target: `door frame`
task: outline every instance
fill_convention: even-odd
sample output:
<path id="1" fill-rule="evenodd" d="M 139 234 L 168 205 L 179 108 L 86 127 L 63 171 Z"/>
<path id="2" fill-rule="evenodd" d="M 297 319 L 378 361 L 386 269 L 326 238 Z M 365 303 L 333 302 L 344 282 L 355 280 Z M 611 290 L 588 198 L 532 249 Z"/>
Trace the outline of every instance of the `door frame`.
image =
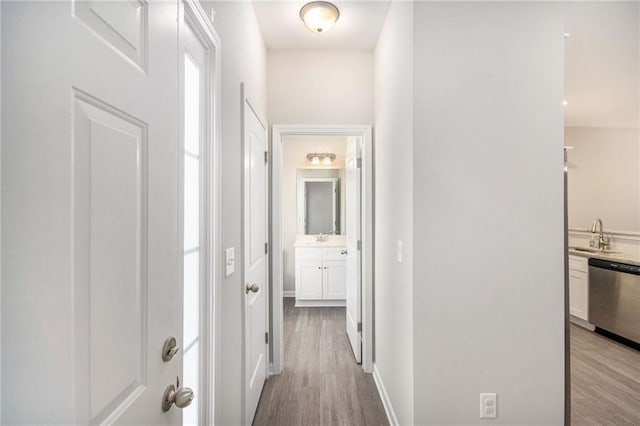
<path id="1" fill-rule="evenodd" d="M 200 213 L 206 221 L 205 229 L 201 231 L 203 265 L 201 271 L 205 283 L 202 295 L 204 299 L 200 319 L 203 340 L 200 352 L 200 363 L 202 368 L 199 374 L 203 386 L 199 388 L 200 395 L 196 395 L 201 402 L 207 403 L 200 405 L 201 420 L 205 424 L 213 424 L 215 417 L 215 407 L 216 339 L 220 334 L 220 283 L 222 279 L 221 242 L 221 160 L 221 41 L 199 1 L 195 0 L 180 0 L 183 6 L 179 11 L 180 62 L 183 54 L 183 36 L 184 26 L 189 25 L 207 51 L 206 71 L 208 75 L 206 89 L 208 122 L 205 138 L 209 145 L 202 148 L 203 173 L 201 195 L 202 204 Z M 184 166 L 182 158 L 179 172 L 180 210 L 180 223 L 182 228 L 185 222 L 182 216 Z M 182 151 L 184 127 L 184 117 L 179 117 L 180 149 Z M 184 93 L 184 68 L 180 65 L 179 82 L 179 92 Z M 183 98 L 179 96 L 180 112 L 184 111 Z M 183 244 L 182 229 L 180 231 L 179 245 Z M 183 276 L 183 266 L 180 260 L 180 276 Z M 182 292 L 178 300 L 182 302 Z"/>
<path id="2" fill-rule="evenodd" d="M 245 200 L 247 195 L 245 190 L 246 174 L 245 164 L 247 152 L 245 137 L 245 117 L 247 113 L 253 113 L 265 130 L 265 147 L 268 159 L 269 154 L 268 123 L 261 115 L 255 103 L 247 93 L 247 86 L 243 81 L 240 86 L 241 98 L 241 139 L 242 161 L 241 188 L 241 207 L 242 215 L 241 238 L 241 252 L 240 259 L 242 259 L 241 278 L 242 304 L 241 302 L 242 316 L 242 420 L 243 425 L 250 424 L 253 420 L 254 416 L 247 404 L 247 385 L 248 381 L 247 372 L 247 335 L 245 289 L 246 281 L 245 260 L 246 248 L 245 239 L 246 209 Z M 269 283 L 271 267 L 271 250 L 267 246 L 268 250 L 265 254 L 265 315 L 266 333 L 270 328 L 270 300 L 271 291 Z M 269 214 L 269 189 L 271 182 L 270 164 L 266 160 L 265 165 L 265 209 L 266 215 L 265 219 L 266 243 L 269 244 L 269 226 L 271 218 Z M 265 363 L 265 378 L 270 376 L 269 356 L 272 345 L 272 340 L 268 339 L 265 352 L 267 356 Z"/>
<path id="3" fill-rule="evenodd" d="M 272 312 L 271 321 L 271 346 L 272 350 L 270 366 L 271 374 L 279 374 L 283 371 L 284 343 L 283 316 L 283 278 L 282 203 L 283 137 L 297 135 L 330 136 L 353 136 L 362 138 L 361 155 L 362 162 L 361 209 L 361 239 L 362 243 L 361 262 L 362 273 L 361 277 L 362 339 L 362 368 L 367 373 L 373 373 L 373 158 L 372 127 L 365 125 L 273 125 L 272 129 L 271 202 L 271 238 L 272 252 L 271 299 Z"/>

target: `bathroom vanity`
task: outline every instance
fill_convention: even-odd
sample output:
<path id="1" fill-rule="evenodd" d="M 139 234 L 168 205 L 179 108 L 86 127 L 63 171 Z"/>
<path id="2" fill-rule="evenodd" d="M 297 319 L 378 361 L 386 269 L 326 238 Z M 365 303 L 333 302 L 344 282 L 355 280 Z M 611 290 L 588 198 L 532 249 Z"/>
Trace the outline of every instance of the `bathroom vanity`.
<path id="1" fill-rule="evenodd" d="M 346 290 L 346 241 L 344 236 L 332 236 L 327 241 L 317 242 L 313 236 L 300 236 L 294 245 L 295 253 L 295 294 L 297 307 L 322 306 L 345 306 Z"/>

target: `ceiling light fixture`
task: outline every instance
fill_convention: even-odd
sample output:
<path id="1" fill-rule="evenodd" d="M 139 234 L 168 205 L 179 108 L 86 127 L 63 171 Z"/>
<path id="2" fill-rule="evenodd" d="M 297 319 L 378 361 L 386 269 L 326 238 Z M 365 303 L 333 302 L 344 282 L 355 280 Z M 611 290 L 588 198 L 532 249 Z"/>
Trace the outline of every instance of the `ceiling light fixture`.
<path id="1" fill-rule="evenodd" d="M 304 5 L 300 10 L 299 14 L 306 27 L 311 31 L 317 33 L 327 32 L 331 29 L 340 16 L 339 9 L 331 3 L 324 1 L 313 1 Z"/>
<path id="2" fill-rule="evenodd" d="M 336 155 L 332 153 L 311 153 L 307 154 L 306 159 L 313 165 L 319 165 L 322 161 L 322 164 L 327 166 L 331 165 L 334 160 L 336 159 Z"/>

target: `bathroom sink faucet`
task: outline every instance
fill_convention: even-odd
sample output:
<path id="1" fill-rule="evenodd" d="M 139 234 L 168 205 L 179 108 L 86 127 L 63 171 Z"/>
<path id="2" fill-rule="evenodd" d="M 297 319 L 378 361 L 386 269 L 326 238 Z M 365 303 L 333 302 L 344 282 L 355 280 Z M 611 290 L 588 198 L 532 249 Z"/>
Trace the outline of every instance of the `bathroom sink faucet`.
<path id="1" fill-rule="evenodd" d="M 317 235 L 316 236 L 316 242 L 323 242 L 327 241 L 329 236 L 322 233 L 321 233 Z"/>
<path id="2" fill-rule="evenodd" d="M 597 217 L 592 224 L 591 233 L 599 233 L 598 246 L 598 250 L 604 250 L 609 244 L 609 239 L 604 236 L 603 223 L 601 219 Z"/>

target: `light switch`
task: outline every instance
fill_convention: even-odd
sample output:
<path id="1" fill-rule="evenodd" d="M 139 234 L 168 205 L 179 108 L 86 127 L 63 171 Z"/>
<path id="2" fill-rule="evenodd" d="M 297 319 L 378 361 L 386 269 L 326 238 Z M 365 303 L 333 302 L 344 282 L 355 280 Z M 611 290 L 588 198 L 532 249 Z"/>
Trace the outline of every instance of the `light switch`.
<path id="1" fill-rule="evenodd" d="M 231 248 L 227 248 L 225 251 L 225 261 L 226 275 L 224 276 L 228 277 L 235 272 L 235 260 L 234 249 L 233 247 Z"/>
<path id="2" fill-rule="evenodd" d="M 398 240 L 397 243 L 397 262 L 399 263 L 403 263 L 403 244 L 402 240 Z"/>

